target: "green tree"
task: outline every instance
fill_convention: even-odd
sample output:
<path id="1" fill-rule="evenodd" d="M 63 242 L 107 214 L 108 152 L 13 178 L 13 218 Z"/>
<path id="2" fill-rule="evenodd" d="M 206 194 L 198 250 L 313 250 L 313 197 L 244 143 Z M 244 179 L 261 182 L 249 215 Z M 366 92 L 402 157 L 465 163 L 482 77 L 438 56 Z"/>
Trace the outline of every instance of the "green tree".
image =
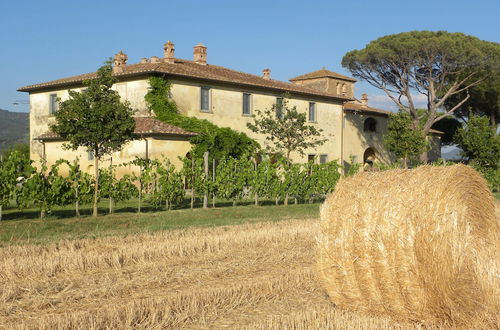
<path id="1" fill-rule="evenodd" d="M 458 99 L 462 99 L 466 97 L 468 93 L 471 97 L 456 110 L 454 114 L 464 122 L 466 122 L 471 112 L 475 115 L 480 116 L 484 116 L 488 118 L 491 127 L 496 128 L 500 120 L 500 110 L 499 106 L 500 94 L 500 74 L 496 74 L 488 77 L 483 81 L 469 90 L 453 96 L 446 102 L 445 106 L 449 108 L 456 104 Z"/>
<path id="2" fill-rule="evenodd" d="M 455 141 L 462 150 L 462 155 L 466 157 L 482 168 L 489 168 L 494 170 L 498 170 L 498 163 L 500 160 L 500 136 L 496 135 L 494 131 L 489 124 L 489 119 L 484 116 L 478 116 L 471 114 L 466 126 L 458 130 L 455 136 Z"/>
<path id="3" fill-rule="evenodd" d="M 327 140 L 321 138 L 322 130 L 307 124 L 307 120 L 306 113 L 299 112 L 296 107 L 289 107 L 287 98 L 290 96 L 284 95 L 282 104 L 274 104 L 270 109 L 262 110 L 256 110 L 253 116 L 254 123 L 247 123 L 247 127 L 253 132 L 265 135 L 265 138 L 268 143 L 266 146 L 267 150 L 274 153 L 280 153 L 284 155 L 289 162 L 291 152 L 297 152 L 301 155 L 304 155 L 304 151 L 309 148 L 313 148 L 324 144 Z"/>
<path id="4" fill-rule="evenodd" d="M 453 105 L 444 113 L 438 115 L 438 110 L 443 107 L 450 98 L 463 92 L 478 84 L 489 75 L 498 73 L 500 58 L 500 44 L 481 40 L 475 37 L 457 33 L 451 33 L 444 31 L 412 31 L 382 37 L 369 43 L 364 49 L 350 51 L 343 57 L 342 64 L 347 69 L 356 77 L 368 82 L 375 87 L 384 91 L 397 106 L 409 113 L 413 122 L 413 129 L 419 129 L 420 118 L 415 101 L 415 93 L 424 95 L 427 100 L 427 118 L 422 128 L 424 135 L 428 135 L 429 131 L 434 124 L 450 115 L 468 100 L 469 95 L 456 99 Z M 421 156 L 421 160 L 428 161 L 427 154 L 425 151 Z"/>
<path id="5" fill-rule="evenodd" d="M 60 103 L 59 108 L 55 115 L 56 123 L 51 127 L 53 131 L 68 141 L 63 146 L 69 149 L 76 150 L 81 146 L 94 153 L 95 178 L 93 210 L 93 216 L 97 216 L 97 208 L 99 185 L 99 162 L 103 156 L 108 155 L 113 152 L 121 150 L 124 144 L 132 140 L 135 127 L 135 122 L 132 116 L 133 112 L 128 103 L 121 102 L 119 94 L 111 88 L 117 79 L 113 77 L 111 62 L 107 61 L 105 65 L 98 69 L 96 78 L 83 82 L 87 89 L 82 92 L 69 91 L 69 99 Z"/>
<path id="6" fill-rule="evenodd" d="M 388 150 L 394 153 L 397 158 L 403 160 L 404 167 L 407 168 L 409 160 L 415 158 L 426 149 L 427 143 L 423 131 L 418 128 L 413 127 L 413 121 L 409 114 L 401 110 L 398 114 L 390 114 L 387 133 L 384 136 L 383 141 Z"/>

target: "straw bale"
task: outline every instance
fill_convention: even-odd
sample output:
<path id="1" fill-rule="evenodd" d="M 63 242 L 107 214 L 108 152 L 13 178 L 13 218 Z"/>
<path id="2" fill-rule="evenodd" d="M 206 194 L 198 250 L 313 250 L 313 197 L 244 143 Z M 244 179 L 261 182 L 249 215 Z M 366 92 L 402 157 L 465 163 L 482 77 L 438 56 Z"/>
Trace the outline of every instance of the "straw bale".
<path id="1" fill-rule="evenodd" d="M 494 199 L 484 179 L 473 169 L 463 164 L 447 167 L 424 166 L 410 170 L 394 170 L 382 172 L 365 172 L 352 177 L 343 179 L 321 207 L 321 227 L 318 239 L 318 270 L 323 284 L 333 303 L 340 307 L 425 323 L 498 326 L 500 288 L 499 277 L 499 224 L 495 216 Z"/>

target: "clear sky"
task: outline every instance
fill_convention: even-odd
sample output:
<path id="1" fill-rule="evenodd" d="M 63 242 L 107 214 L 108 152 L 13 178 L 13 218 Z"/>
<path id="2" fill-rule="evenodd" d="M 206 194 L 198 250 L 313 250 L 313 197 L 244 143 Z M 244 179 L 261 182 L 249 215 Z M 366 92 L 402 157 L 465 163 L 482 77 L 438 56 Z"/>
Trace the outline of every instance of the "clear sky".
<path id="1" fill-rule="evenodd" d="M 169 39 L 175 43 L 176 57 L 192 59 L 192 47 L 200 41 L 208 47 L 208 63 L 260 75 L 263 68 L 270 68 L 272 79 L 285 80 L 326 66 L 330 70 L 349 75 L 340 65 L 343 55 L 349 50 L 362 48 L 370 41 L 385 35 L 414 30 L 444 30 L 469 34 L 485 40 L 500 42 L 500 0 L 369 1 L 270 1 L 195 1 L 191 0 L 163 1 L 104 1 L 0 0 L 0 108 L 15 111 L 28 111 L 28 105 L 13 106 L 14 100 L 28 100 L 27 94 L 16 92 L 18 87 L 93 71 L 109 57 L 121 50 L 128 54 L 129 63 L 137 63 L 141 57 L 162 56 L 163 44 Z M 363 83 L 356 83 L 356 95 L 367 92 L 372 106 L 389 106 L 381 92 Z"/>

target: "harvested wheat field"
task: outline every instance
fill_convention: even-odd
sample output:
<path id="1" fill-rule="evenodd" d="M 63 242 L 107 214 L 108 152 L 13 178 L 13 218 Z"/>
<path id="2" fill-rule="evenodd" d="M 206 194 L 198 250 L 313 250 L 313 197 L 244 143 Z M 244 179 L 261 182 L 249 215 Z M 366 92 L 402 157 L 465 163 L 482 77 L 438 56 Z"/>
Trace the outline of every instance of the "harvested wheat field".
<path id="1" fill-rule="evenodd" d="M 128 329 L 192 328 L 303 329 L 412 329 L 422 327 L 414 323 L 397 323 L 385 317 L 372 317 L 335 308 L 317 278 L 315 266 L 318 219 L 250 224 L 224 227 L 168 231 L 147 235 L 66 241 L 44 246 L 13 246 L 0 249 L 0 328 L 13 329 L 101 329 L 105 328 Z"/>

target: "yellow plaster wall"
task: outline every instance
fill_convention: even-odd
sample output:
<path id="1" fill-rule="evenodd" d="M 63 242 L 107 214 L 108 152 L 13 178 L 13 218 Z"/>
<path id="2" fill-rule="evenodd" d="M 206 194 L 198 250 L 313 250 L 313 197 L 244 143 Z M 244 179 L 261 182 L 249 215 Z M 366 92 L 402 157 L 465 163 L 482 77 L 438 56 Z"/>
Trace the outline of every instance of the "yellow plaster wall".
<path id="1" fill-rule="evenodd" d="M 243 93 L 252 93 L 251 106 L 252 112 L 256 109 L 264 110 L 272 107 L 280 93 L 266 93 L 249 89 L 236 89 L 210 84 L 201 84 L 173 81 L 171 92 L 173 98 L 176 102 L 180 111 L 186 115 L 208 120 L 222 127 L 228 127 L 245 133 L 259 142 L 263 148 L 266 144 L 265 136 L 254 133 L 247 128 L 246 124 L 253 121 L 252 117 L 243 115 Z M 342 106 L 340 102 L 326 102 L 312 98 L 301 98 L 295 97 L 289 100 L 289 106 L 296 106 L 299 111 L 308 114 L 309 102 L 316 102 L 316 123 L 310 123 L 323 131 L 323 135 L 327 142 L 314 150 L 307 150 L 305 154 L 327 154 L 329 160 L 340 159 L 340 138 Z M 210 94 L 210 112 L 201 111 L 200 91 L 202 86 L 211 87 Z M 307 155 L 292 154 L 293 161 L 302 162 L 307 161 Z"/>
<path id="2" fill-rule="evenodd" d="M 172 79 L 171 95 L 177 104 L 180 111 L 186 115 L 208 120 L 222 127 L 229 127 L 238 131 L 244 132 L 256 140 L 264 147 L 266 143 L 264 135 L 258 135 L 252 132 L 247 128 L 246 124 L 253 121 L 251 117 L 242 114 L 243 102 L 243 92 L 252 94 L 251 107 L 252 111 L 268 109 L 276 102 L 276 98 L 282 95 L 278 92 L 268 92 L 247 88 L 234 88 L 222 85 Z M 308 153 L 318 155 L 323 154 L 328 155 L 328 160 L 348 160 L 350 154 L 357 156 L 358 160 L 362 162 L 364 149 L 371 146 L 379 151 L 383 151 L 380 132 L 372 136 L 367 136 L 362 132 L 363 126 L 359 120 L 368 116 L 347 114 L 346 118 L 354 116 L 352 121 L 346 119 L 346 126 L 344 132 L 344 152 L 341 158 L 342 106 L 341 101 L 327 101 L 310 97 L 295 97 L 288 101 L 290 106 L 296 106 L 299 111 L 308 114 L 309 102 L 316 102 L 316 123 L 310 123 L 323 131 L 323 137 L 328 140 L 325 144 L 314 149 L 306 151 L 306 155 L 292 154 L 293 160 L 297 162 L 306 162 Z M 67 89 L 58 91 L 38 92 L 30 94 L 30 132 L 31 156 L 33 160 L 40 160 L 42 153 L 41 143 L 32 139 L 50 130 L 48 123 L 53 122 L 53 116 L 49 116 L 49 94 L 56 93 L 63 101 L 68 95 Z M 122 98 L 130 103 L 131 107 L 137 110 L 136 115 L 147 115 L 147 108 L 144 98 L 149 86 L 147 79 L 119 82 L 114 87 L 120 94 Z M 161 153 L 185 155 L 190 148 L 188 141 L 176 141 L 173 145 L 179 146 L 172 149 L 166 141 L 155 140 L 150 147 L 150 152 L 156 154 Z M 200 112 L 200 90 L 201 86 L 211 87 L 211 112 Z M 139 144 L 125 148 L 121 155 L 122 159 L 131 159 L 135 156 L 143 156 L 139 146 L 142 142 L 134 141 Z M 66 152 L 61 153 L 54 151 L 58 158 L 72 156 Z M 385 129 L 386 123 L 382 124 L 381 117 L 376 117 L 380 123 L 379 127 Z M 177 155 L 169 157 L 173 162 L 177 162 Z M 383 158 L 388 158 L 387 154 L 382 152 Z"/>
<path id="3" fill-rule="evenodd" d="M 383 136 L 387 131 L 387 124 L 388 118 L 386 117 L 369 115 L 365 114 L 346 112 L 345 117 L 344 142 L 344 164 L 351 165 L 350 156 L 354 156 L 357 163 L 363 163 L 364 152 L 369 148 L 374 149 L 376 154 L 376 162 L 387 163 L 393 160 L 391 155 L 386 150 L 383 144 Z M 370 117 L 375 119 L 377 121 L 376 132 L 364 132 L 364 121 Z"/>
<path id="4" fill-rule="evenodd" d="M 146 138 L 147 139 L 136 140 L 127 143 L 121 151 L 113 153 L 111 155 L 104 157 L 100 163 L 100 167 L 108 167 L 112 161 L 113 165 L 117 165 L 132 161 L 137 157 L 146 158 L 146 140 L 148 144 L 148 158 L 161 160 L 164 158 L 169 159 L 172 164 L 180 171 L 182 163 L 178 158 L 179 154 L 183 156 L 191 149 L 190 143 L 185 140 L 181 140 Z M 80 148 L 76 151 L 68 150 L 64 150 L 62 147 L 63 142 L 46 142 L 45 145 L 47 166 L 50 166 L 60 159 L 65 159 L 73 162 L 78 157 L 81 169 L 92 174 L 94 173 L 94 160 L 89 160 L 88 153 L 85 148 Z M 138 168 L 134 166 L 117 168 L 116 172 L 118 177 L 128 173 L 134 172 L 138 173 Z M 67 173 L 67 168 L 63 167 L 61 171 L 62 175 Z"/>

